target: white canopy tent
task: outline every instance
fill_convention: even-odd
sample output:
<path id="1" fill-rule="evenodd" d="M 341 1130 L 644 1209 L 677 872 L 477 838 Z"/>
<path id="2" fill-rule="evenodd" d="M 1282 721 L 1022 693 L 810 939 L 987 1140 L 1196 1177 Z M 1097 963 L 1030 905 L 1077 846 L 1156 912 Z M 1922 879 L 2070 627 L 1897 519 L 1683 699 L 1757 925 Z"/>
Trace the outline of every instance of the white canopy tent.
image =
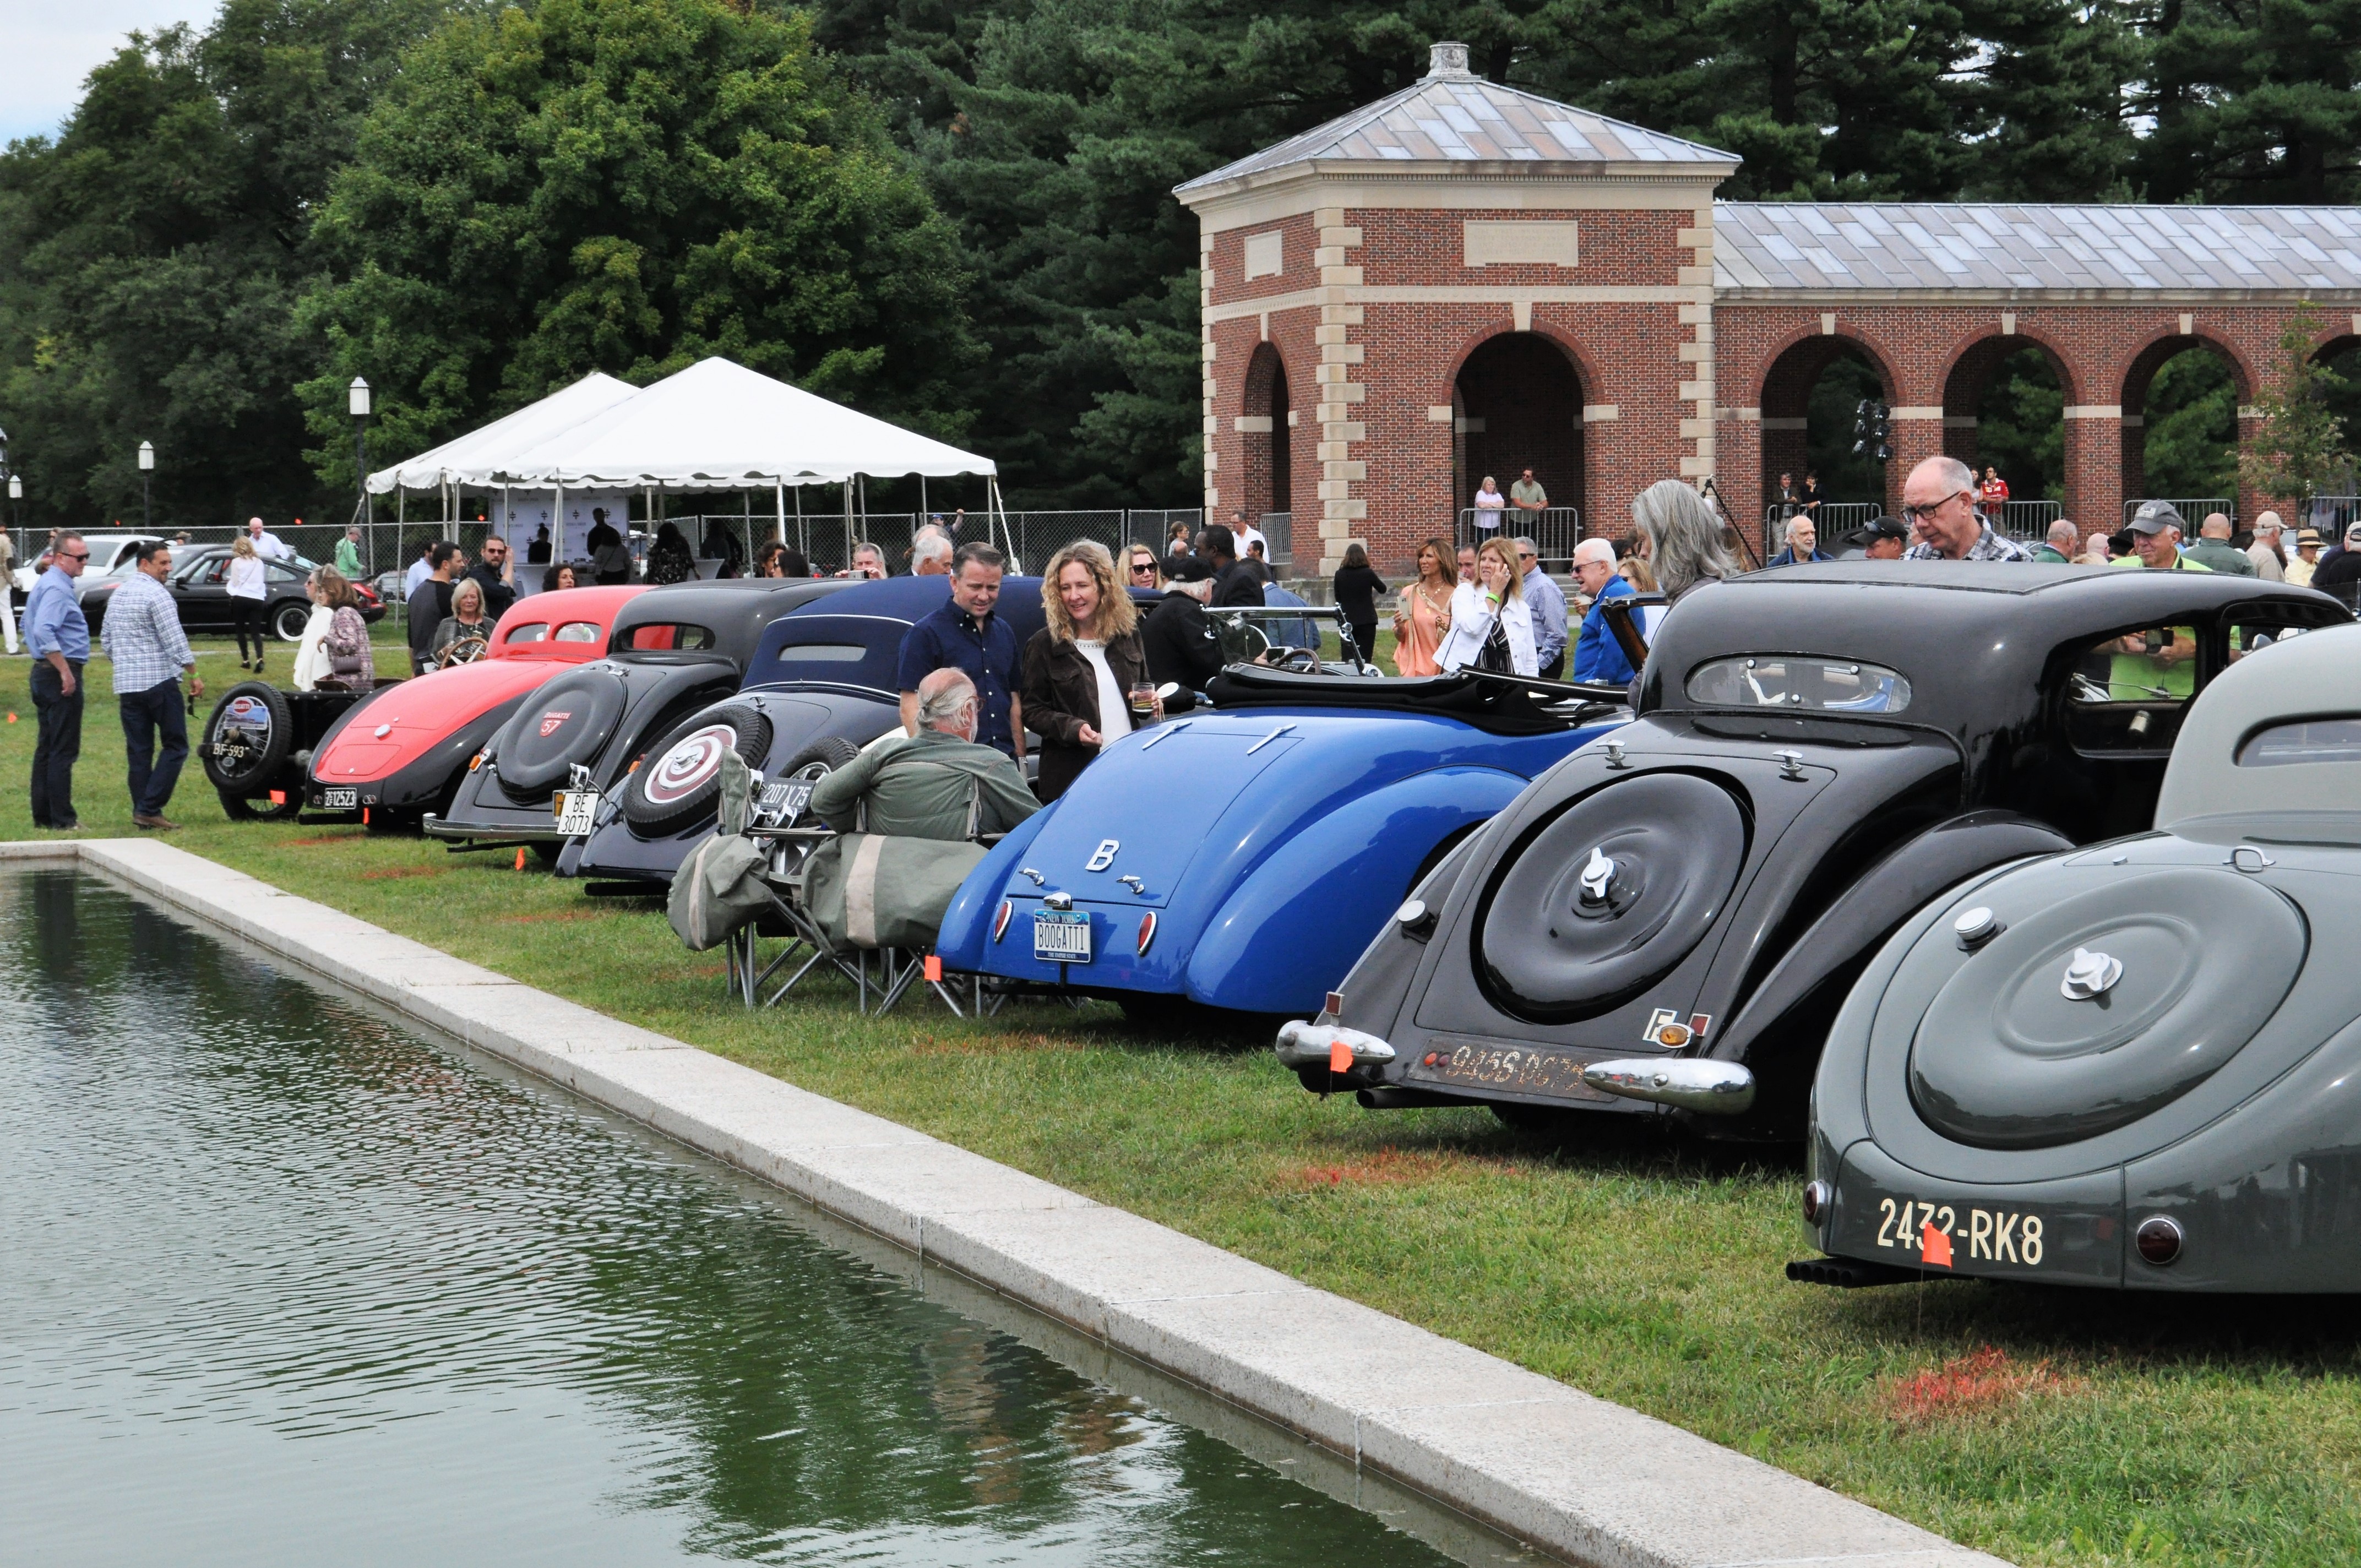
<path id="1" fill-rule="evenodd" d="M 709 357 L 640 390 L 598 375 L 478 432 L 369 477 L 374 492 L 424 484 L 554 490 L 562 521 L 565 491 L 774 489 L 779 538 L 786 538 L 787 488 L 813 484 L 842 485 L 849 550 L 855 486 L 864 477 L 982 476 L 989 485 L 991 526 L 1005 535 L 994 462 L 850 409 L 719 357 Z M 596 382 L 620 394 L 590 391 Z"/>

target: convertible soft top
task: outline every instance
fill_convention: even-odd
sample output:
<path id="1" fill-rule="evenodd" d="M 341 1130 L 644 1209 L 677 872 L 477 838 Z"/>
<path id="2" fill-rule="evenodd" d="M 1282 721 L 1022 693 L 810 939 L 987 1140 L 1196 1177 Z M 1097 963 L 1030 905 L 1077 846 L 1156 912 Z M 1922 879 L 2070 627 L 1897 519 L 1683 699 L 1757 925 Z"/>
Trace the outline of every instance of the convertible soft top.
<path id="1" fill-rule="evenodd" d="M 1490 734 L 1508 736 L 1553 734 L 1597 722 L 1613 705 L 1569 701 L 1580 695 L 1569 690 L 1565 697 L 1552 697 L 1534 687 L 1464 672 L 1431 677 L 1371 679 L 1234 663 L 1209 683 L 1209 694 L 1218 708 L 1275 707 L 1371 710 L 1410 713 L 1458 720 Z"/>

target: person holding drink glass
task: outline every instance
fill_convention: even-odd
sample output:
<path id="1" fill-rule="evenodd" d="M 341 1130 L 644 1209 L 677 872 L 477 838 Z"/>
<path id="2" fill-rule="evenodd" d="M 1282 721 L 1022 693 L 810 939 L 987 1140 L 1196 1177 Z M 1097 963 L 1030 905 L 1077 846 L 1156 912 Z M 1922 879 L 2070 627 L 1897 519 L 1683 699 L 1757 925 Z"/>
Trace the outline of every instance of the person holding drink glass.
<path id="1" fill-rule="evenodd" d="M 1045 804 L 1060 797 L 1103 748 L 1160 718 L 1163 707 L 1148 674 L 1135 606 L 1120 585 L 1110 552 L 1094 542 L 1079 541 L 1059 550 L 1045 569 L 1042 590 L 1047 625 L 1029 641 L 1024 652 L 1021 700 L 1026 725 L 1043 738 L 1035 790 Z"/>

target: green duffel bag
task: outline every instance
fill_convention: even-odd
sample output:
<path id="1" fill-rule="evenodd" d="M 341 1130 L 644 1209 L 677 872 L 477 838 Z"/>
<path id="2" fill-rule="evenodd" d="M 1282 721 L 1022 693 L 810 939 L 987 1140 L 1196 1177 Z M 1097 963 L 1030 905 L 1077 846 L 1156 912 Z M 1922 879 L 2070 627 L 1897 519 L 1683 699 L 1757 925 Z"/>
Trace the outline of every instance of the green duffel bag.
<path id="1" fill-rule="evenodd" d="M 854 833 L 825 841 L 811 856 L 805 872 L 805 903 L 813 918 L 835 948 L 928 949 L 935 944 L 942 919 L 961 883 L 988 852 L 984 846 L 969 842 Z"/>
<path id="2" fill-rule="evenodd" d="M 765 857 L 763 849 L 743 836 L 751 796 L 751 772 L 734 751 L 724 751 L 720 765 L 720 797 L 718 806 L 719 830 L 700 843 L 675 872 L 667 897 L 667 916 L 672 927 L 689 949 L 702 951 L 722 943 L 735 931 L 771 910 L 772 895 L 762 876 Z"/>

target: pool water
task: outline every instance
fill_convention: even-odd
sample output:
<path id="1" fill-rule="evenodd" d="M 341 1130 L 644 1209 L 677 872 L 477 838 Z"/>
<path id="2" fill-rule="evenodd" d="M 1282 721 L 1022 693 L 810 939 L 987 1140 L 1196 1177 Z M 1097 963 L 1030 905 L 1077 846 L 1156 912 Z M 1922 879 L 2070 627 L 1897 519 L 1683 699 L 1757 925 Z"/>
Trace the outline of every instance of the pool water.
<path id="1" fill-rule="evenodd" d="M 1268 1433 L 1266 1462 L 1043 1350 L 1063 1331 L 1016 1332 L 957 1310 L 917 1264 L 816 1217 L 789 1199 L 550 1088 L 412 1032 L 89 877 L 41 871 L 0 879 L 0 1555 L 24 1563 L 647 1563 L 701 1556 L 795 1563 L 981 1564 L 1344 1563 L 1372 1568 L 1521 1556 L 1354 1508 L 1285 1455 L 1311 1452 Z"/>

